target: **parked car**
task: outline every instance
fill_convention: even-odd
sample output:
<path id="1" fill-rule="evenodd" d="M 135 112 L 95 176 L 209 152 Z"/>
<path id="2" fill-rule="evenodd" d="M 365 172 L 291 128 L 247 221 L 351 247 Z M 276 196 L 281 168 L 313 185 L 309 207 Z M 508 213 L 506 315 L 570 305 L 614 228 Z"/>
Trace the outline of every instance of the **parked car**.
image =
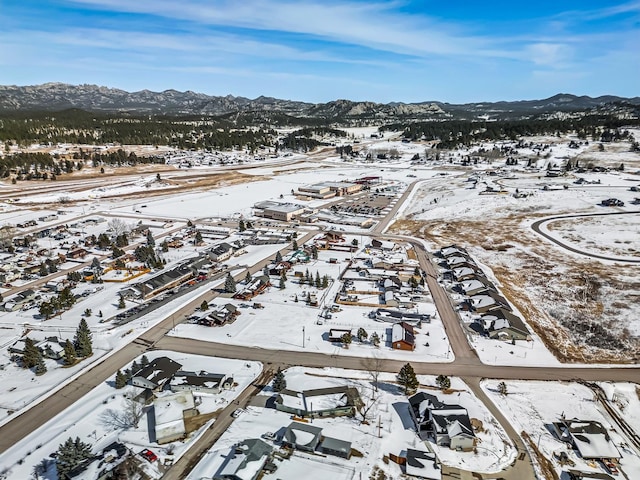
<path id="1" fill-rule="evenodd" d="M 604 460 L 603 462 L 606 468 L 609 472 L 610 473 L 614 475 L 618 475 L 620 473 L 619 472 L 616 466 L 612 461 L 608 460 Z"/>
<path id="2" fill-rule="evenodd" d="M 243 409 L 239 408 L 235 410 L 234 410 L 231 415 L 233 418 L 237 418 L 238 417 L 243 413 Z"/>
<path id="3" fill-rule="evenodd" d="M 158 458 L 156 454 L 150 450 L 145 448 L 140 453 L 140 455 L 150 462 L 155 462 Z"/>
<path id="4" fill-rule="evenodd" d="M 603 200 L 601 203 L 602 206 L 607 206 L 611 207 L 612 206 L 616 207 L 620 207 L 624 206 L 624 202 L 618 199 L 614 198 L 608 198 L 610 199 Z"/>

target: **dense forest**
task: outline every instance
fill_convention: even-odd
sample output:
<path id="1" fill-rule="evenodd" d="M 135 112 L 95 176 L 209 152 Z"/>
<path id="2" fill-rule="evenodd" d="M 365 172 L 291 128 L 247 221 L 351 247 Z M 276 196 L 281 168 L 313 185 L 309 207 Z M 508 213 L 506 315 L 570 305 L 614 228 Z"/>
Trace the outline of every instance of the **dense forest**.
<path id="1" fill-rule="evenodd" d="M 322 145 L 326 145 L 328 144 L 313 137 L 330 137 L 343 138 L 348 135 L 345 131 L 327 127 L 307 127 L 290 133 L 283 138 L 280 142 L 282 148 L 297 151 L 306 152 L 312 150 L 316 147 Z"/>
<path id="2" fill-rule="evenodd" d="M 182 117 L 156 116 L 146 116 L 121 114 L 91 113 L 76 109 L 52 113 L 14 113 L 0 116 L 0 141 L 16 143 L 19 145 L 69 143 L 85 145 L 102 145 L 115 143 L 133 145 L 166 145 L 184 149 L 208 149 L 227 150 L 233 148 L 243 148 L 254 149 L 262 145 L 271 145 L 276 132 L 268 128 L 239 129 L 232 123 L 226 120 L 216 118 L 188 116 Z"/>
<path id="3" fill-rule="evenodd" d="M 595 141 L 609 141 L 620 140 L 627 137 L 628 133 L 617 131 L 621 126 L 640 125 L 640 119 L 620 119 L 612 116 L 602 115 L 591 115 L 579 118 L 561 119 L 537 119 L 510 121 L 463 121 L 457 120 L 438 122 L 420 122 L 411 124 L 395 123 L 380 127 L 380 131 L 402 131 L 404 138 L 411 140 L 425 139 L 431 141 L 438 141 L 437 147 L 442 149 L 455 148 L 462 145 L 468 146 L 475 142 L 507 139 L 514 140 L 524 136 L 565 134 L 576 131 L 579 138 L 584 139 L 590 138 Z"/>

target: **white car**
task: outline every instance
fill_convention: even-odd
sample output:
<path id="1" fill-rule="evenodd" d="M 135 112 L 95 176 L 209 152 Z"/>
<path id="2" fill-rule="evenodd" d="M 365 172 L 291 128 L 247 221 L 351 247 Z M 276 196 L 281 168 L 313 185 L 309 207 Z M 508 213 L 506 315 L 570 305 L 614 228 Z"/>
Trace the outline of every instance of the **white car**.
<path id="1" fill-rule="evenodd" d="M 231 415 L 233 418 L 237 418 L 238 417 L 243 413 L 243 409 L 239 408 L 235 410 L 234 410 Z"/>

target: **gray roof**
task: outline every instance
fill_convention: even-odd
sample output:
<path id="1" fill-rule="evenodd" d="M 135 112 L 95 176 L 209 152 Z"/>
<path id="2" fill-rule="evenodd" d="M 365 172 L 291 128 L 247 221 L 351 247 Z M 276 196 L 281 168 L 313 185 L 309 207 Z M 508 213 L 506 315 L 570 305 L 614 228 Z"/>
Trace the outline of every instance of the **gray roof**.
<path id="1" fill-rule="evenodd" d="M 346 441 L 329 437 L 324 437 L 319 448 L 324 449 L 328 449 L 334 451 L 345 452 L 343 453 L 349 454 L 351 450 L 351 442 Z"/>
<path id="2" fill-rule="evenodd" d="M 320 441 L 322 428 L 317 427 L 306 423 L 298 422 L 292 422 L 286 429 L 284 435 L 284 440 L 288 443 L 295 445 L 298 445 L 312 449 L 315 449 Z M 312 434 L 313 438 L 308 442 L 303 444 L 298 442 L 296 431 L 306 432 Z"/>

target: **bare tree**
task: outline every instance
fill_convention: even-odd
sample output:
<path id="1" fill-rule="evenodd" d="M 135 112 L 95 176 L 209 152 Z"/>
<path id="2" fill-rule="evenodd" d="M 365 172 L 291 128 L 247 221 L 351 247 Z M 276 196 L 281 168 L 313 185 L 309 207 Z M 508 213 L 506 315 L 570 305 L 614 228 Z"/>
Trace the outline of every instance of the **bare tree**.
<path id="1" fill-rule="evenodd" d="M 377 402 L 379 398 L 377 391 L 367 391 L 363 388 L 359 389 L 359 393 L 361 401 L 361 403 L 356 409 L 356 413 L 361 417 L 361 423 L 366 424 L 368 423 L 370 416 L 370 412 L 373 407 Z"/>
<path id="2" fill-rule="evenodd" d="M 133 390 L 124 394 L 123 406 L 121 410 L 108 409 L 101 414 L 99 418 L 102 424 L 113 429 L 120 429 L 137 428 L 140 420 L 144 413 L 144 405 L 135 400 Z"/>
<path id="3" fill-rule="evenodd" d="M 108 222 L 108 227 L 113 230 L 115 236 L 119 236 L 125 233 L 127 233 L 131 230 L 129 225 L 123 220 L 119 218 L 114 218 Z"/>
<path id="4" fill-rule="evenodd" d="M 374 392 L 378 392 L 378 380 L 384 364 L 384 360 L 376 355 L 374 354 L 370 357 L 362 359 L 362 366 L 369 376 L 374 390 Z"/>

